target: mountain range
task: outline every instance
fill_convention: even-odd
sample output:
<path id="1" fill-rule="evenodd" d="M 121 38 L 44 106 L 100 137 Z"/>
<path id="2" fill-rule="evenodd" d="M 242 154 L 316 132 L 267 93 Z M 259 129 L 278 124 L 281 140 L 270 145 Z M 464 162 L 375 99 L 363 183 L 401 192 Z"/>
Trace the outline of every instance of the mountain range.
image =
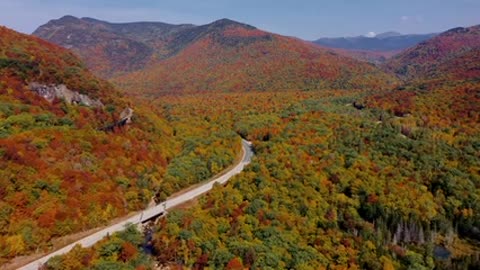
<path id="1" fill-rule="evenodd" d="M 322 38 L 312 41 L 316 44 L 327 47 L 350 50 L 372 51 L 381 52 L 385 52 L 400 51 L 413 46 L 419 43 L 429 39 L 437 35 L 436 33 L 426 34 L 409 34 L 405 35 L 397 32 L 387 32 L 385 33 L 379 34 L 373 37 L 360 36 L 354 37 Z"/>
<path id="2" fill-rule="evenodd" d="M 156 57 L 163 58 L 170 54 L 174 53 L 175 49 L 168 46 L 167 43 L 174 44 L 168 40 L 171 40 L 182 30 L 194 28 L 192 25 L 173 25 L 162 23 L 150 23 L 146 22 L 123 24 L 114 24 L 90 18 L 84 18 L 80 19 L 72 16 L 65 16 L 57 20 L 53 20 L 37 29 L 33 34 L 34 35 L 42 38 L 74 51 L 87 61 L 88 65 L 96 72 L 106 77 L 114 73 L 122 72 L 126 72 L 143 68 L 151 59 Z"/>
<path id="3" fill-rule="evenodd" d="M 109 78 L 124 89 L 137 92 L 150 92 L 201 91 L 214 90 L 221 91 L 310 89 L 341 88 L 378 88 L 395 82 L 396 79 L 370 64 L 355 60 L 295 38 L 286 37 L 260 30 L 252 26 L 226 19 L 219 20 L 203 26 L 183 25 L 172 25 L 161 23 L 136 23 L 114 24 L 87 18 L 78 18 L 67 16 L 57 20 L 53 20 L 37 29 L 33 34 L 74 51 L 82 58 L 93 71 L 105 78 Z"/>
<path id="4" fill-rule="evenodd" d="M 354 48 L 331 48 L 294 38 L 267 32 L 247 24 L 225 19 L 199 26 L 189 24 L 175 25 L 155 22 L 111 23 L 95 19 L 66 16 L 39 27 L 32 37 L 0 26 L 0 264 L 39 250 L 51 253 L 57 239 L 104 225 L 113 219 L 126 215 L 219 173 L 234 161 L 241 136 L 251 141 L 255 148 L 255 156 L 250 167 L 228 186 L 217 186 L 187 212 L 175 210 L 153 228 L 152 240 L 158 261 L 171 265 L 221 268 L 324 269 L 432 269 L 438 262 L 434 248 L 464 249 L 478 258 L 477 247 L 468 241 L 480 239 L 479 173 L 480 87 L 480 26 L 453 29 L 421 39 L 392 32 L 377 35 L 369 46 Z M 66 260 L 58 257 L 47 264 L 46 269 L 84 268 L 107 269 L 139 269 L 153 264 L 143 252 L 144 239 L 129 231 L 120 241 L 115 234 L 99 242 L 98 253 L 77 246 Z M 133 115 L 129 124 L 117 126 L 125 108 Z M 376 64 L 355 59 L 372 57 L 384 57 Z M 451 258 L 466 258 L 452 251 Z M 367 37 L 358 37 L 358 44 Z"/>

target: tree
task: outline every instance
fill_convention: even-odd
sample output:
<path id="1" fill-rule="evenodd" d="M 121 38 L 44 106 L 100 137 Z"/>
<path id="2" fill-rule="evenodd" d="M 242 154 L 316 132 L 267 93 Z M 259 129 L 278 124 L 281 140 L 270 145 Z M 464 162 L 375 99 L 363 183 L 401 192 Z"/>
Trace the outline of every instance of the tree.
<path id="1" fill-rule="evenodd" d="M 6 238 L 6 239 L 7 250 L 9 251 L 9 255 L 13 257 L 14 256 L 22 255 L 25 250 L 26 246 L 23 239 L 22 235 L 14 235 Z"/>
<path id="2" fill-rule="evenodd" d="M 226 266 L 226 269 L 233 270 L 243 270 L 244 268 L 241 259 L 237 257 L 236 257 L 231 260 L 230 260 Z"/>

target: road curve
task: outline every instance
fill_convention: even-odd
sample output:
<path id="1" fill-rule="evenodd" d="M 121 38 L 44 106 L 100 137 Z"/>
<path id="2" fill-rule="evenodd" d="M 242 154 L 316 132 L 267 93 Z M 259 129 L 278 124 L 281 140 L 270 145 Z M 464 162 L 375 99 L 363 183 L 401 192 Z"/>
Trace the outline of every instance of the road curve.
<path id="1" fill-rule="evenodd" d="M 76 245 L 80 245 L 84 247 L 88 247 L 93 245 L 105 237 L 119 231 L 123 230 L 127 224 L 138 224 L 161 214 L 167 210 L 193 199 L 207 192 L 212 189 L 215 183 L 224 184 L 232 177 L 242 171 L 246 165 L 250 163 L 253 153 L 250 142 L 242 139 L 242 152 L 243 152 L 241 161 L 228 171 L 222 175 L 207 182 L 189 191 L 175 197 L 167 199 L 167 200 L 143 211 L 125 220 L 110 226 L 100 231 L 79 240 L 71 244 L 45 256 L 30 263 L 18 269 L 32 270 L 36 270 L 51 258 L 55 256 L 67 253 Z"/>

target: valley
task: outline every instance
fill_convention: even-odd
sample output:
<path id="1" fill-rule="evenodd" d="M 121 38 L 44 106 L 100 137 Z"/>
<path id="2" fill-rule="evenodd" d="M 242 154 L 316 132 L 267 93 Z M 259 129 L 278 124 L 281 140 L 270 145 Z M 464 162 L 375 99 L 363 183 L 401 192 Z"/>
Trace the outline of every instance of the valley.
<path id="1" fill-rule="evenodd" d="M 144 210 L 132 216 L 126 217 L 121 221 L 88 236 L 41 258 L 21 267 L 21 269 L 37 269 L 51 258 L 65 254 L 77 245 L 85 247 L 91 246 L 105 237 L 112 234 L 123 230 L 131 225 L 141 225 L 157 218 L 167 215 L 167 211 L 173 209 L 177 206 L 192 200 L 212 189 L 215 184 L 224 184 L 233 176 L 241 172 L 245 166 L 249 164 L 253 155 L 251 149 L 250 143 L 246 141 L 242 141 L 242 154 L 237 164 L 233 164 L 231 168 L 221 173 L 221 176 L 216 177 L 208 182 L 189 189 L 181 194 L 175 195 L 166 200 Z"/>
<path id="2" fill-rule="evenodd" d="M 53 269 L 437 269 L 475 269 L 480 266 L 480 71 L 480 26 L 459 27 L 436 34 L 418 35 L 383 34 L 375 40 L 360 38 L 354 42 L 375 42 L 378 47 L 346 46 L 326 47 L 296 38 L 272 33 L 227 18 L 200 25 L 153 22 L 113 23 L 87 17 L 65 16 L 42 25 L 31 36 L 0 27 L 0 265 L 8 267 L 12 260 L 38 253 L 55 253 L 54 242 L 68 235 L 106 228 L 45 258 L 28 265 L 25 269 Z M 170 210 L 140 231 L 134 224 L 160 214 L 166 209 Z M 126 216 L 130 218 L 105 228 L 112 220 Z M 188 206 L 175 207 L 189 201 Z"/>

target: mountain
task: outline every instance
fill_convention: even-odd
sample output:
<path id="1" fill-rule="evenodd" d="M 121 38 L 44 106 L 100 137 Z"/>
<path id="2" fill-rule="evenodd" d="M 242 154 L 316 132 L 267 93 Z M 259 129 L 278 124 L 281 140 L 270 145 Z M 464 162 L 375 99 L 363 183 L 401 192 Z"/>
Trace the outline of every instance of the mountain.
<path id="1" fill-rule="evenodd" d="M 266 32 L 249 25 L 225 19 L 201 26 L 183 25 L 172 26 L 161 23 L 149 23 L 154 30 L 137 33 L 134 29 L 140 23 L 112 24 L 87 18 L 79 19 L 70 16 L 49 22 L 35 31 L 35 35 L 71 49 L 79 54 L 92 70 L 105 77 L 109 78 L 123 88 L 138 93 L 150 93 L 215 90 L 224 91 L 310 89 L 341 88 L 380 88 L 395 82 L 393 78 L 372 65 L 354 60 L 295 38 L 286 37 Z"/>
<path id="2" fill-rule="evenodd" d="M 402 36 L 402 34 L 398 32 L 392 31 L 388 32 L 387 32 L 376 35 L 375 38 L 379 39 L 383 39 L 387 38 L 396 37 Z"/>
<path id="3" fill-rule="evenodd" d="M 8 77 L 5 79 L 16 79 L 23 83 L 28 83 L 34 81 L 50 84 L 64 84 L 72 89 L 76 89 L 85 94 L 92 95 L 96 97 L 106 97 L 112 94 L 113 88 L 106 82 L 98 79 L 86 69 L 82 62 L 72 53 L 58 46 L 52 44 L 41 39 L 19 34 L 4 27 L 1 28 L 0 67 L 2 70 L 2 75 Z"/>
<path id="4" fill-rule="evenodd" d="M 139 183 L 137 179 L 165 171 L 168 162 L 173 152 L 173 144 L 167 124 L 150 109 L 146 109 L 134 99 L 127 102 L 111 84 L 94 76 L 74 54 L 65 49 L 38 38 L 18 33 L 0 26 L 0 265 L 4 265 L 8 259 L 37 251 L 50 249 L 56 238 L 102 225 L 111 219 L 144 207 L 153 197 L 153 190 L 158 189 L 158 181 L 149 180 Z M 121 119 L 132 122 L 123 127 L 114 124 Z M 133 118 L 130 110 L 123 110 L 129 107 L 134 108 Z"/>
<path id="5" fill-rule="evenodd" d="M 170 53 L 169 49 L 165 46 L 170 38 L 180 31 L 185 29 L 189 29 L 193 27 L 192 25 L 173 25 L 162 23 L 143 22 L 123 24 L 121 23 L 114 24 L 90 18 L 84 18 L 80 19 L 72 16 L 65 16 L 59 19 L 51 21 L 37 29 L 33 34 L 34 35 L 50 41 L 61 46 L 72 50 L 80 56 L 94 72 L 103 76 L 107 77 L 115 73 L 127 72 L 143 68 L 152 58 L 161 57 Z"/>
<path id="6" fill-rule="evenodd" d="M 371 63 L 376 65 L 380 65 L 384 63 L 389 59 L 395 55 L 401 52 L 400 50 L 390 51 L 379 51 L 357 50 L 342 49 L 334 48 L 327 48 L 331 51 L 340 55 Z"/>
<path id="7" fill-rule="evenodd" d="M 437 34 L 417 34 L 405 35 L 395 32 L 386 32 L 373 37 L 357 36 L 359 37 L 321 38 L 314 41 L 314 43 L 323 46 L 333 48 L 352 50 L 377 51 L 382 52 L 399 51 L 415 45 L 419 43 L 435 36 Z"/>
<path id="8" fill-rule="evenodd" d="M 176 187 L 185 187 L 205 179 L 236 158 L 221 147 L 234 150 L 233 145 L 213 138 L 237 138 L 237 133 L 251 141 L 255 148 L 255 157 L 246 169 L 228 184 L 216 187 L 200 200 L 172 211 L 153 226 L 148 248 L 157 258 L 148 265 L 142 265 L 144 238 L 132 228 L 122 235 L 110 235 L 91 249 L 76 248 L 66 256 L 53 258 L 44 268 L 141 269 L 155 264 L 162 267 L 234 269 L 457 269 L 449 262 L 464 260 L 478 265 L 476 244 L 467 238 L 480 239 L 479 170 L 480 95 L 478 78 L 457 74 L 458 79 L 430 80 L 423 75 L 409 79 L 404 86 L 381 89 L 396 81 L 371 64 L 359 62 L 299 40 L 268 33 L 228 19 L 174 33 L 162 46 L 166 51 L 153 51 L 160 57 L 151 59 L 139 70 L 112 77 L 113 81 L 134 93 L 158 95 L 173 92 L 152 100 L 151 112 L 167 119 L 172 130 L 144 116 L 125 129 L 110 133 L 94 128 L 103 121 L 86 122 L 97 109 L 54 101 L 52 105 L 76 124 L 57 126 L 42 138 L 44 116 L 28 120 L 22 113 L 35 113 L 43 107 L 15 107 L 0 114 L 3 126 L 18 143 L 11 149 L 9 141 L 0 141 L 0 197 L 0 231 L 0 254 L 20 255 L 25 242 L 30 250 L 36 246 L 45 247 L 49 237 L 79 230 L 112 217 L 128 208 L 139 209 L 156 190 L 163 199 Z M 331 87 L 348 88 L 365 87 L 365 91 L 324 91 L 206 92 L 258 89 L 322 89 Z M 31 70 L 39 56 L 28 54 L 29 66 L 9 65 L 3 84 L 7 84 L 12 73 L 25 74 L 26 83 L 32 76 L 22 70 Z M 474 49 L 450 59 L 456 65 L 478 66 Z M 171 158 L 172 145 L 179 138 L 186 138 L 177 147 L 183 156 Z M 18 46 L 13 43 L 8 52 L 10 64 L 17 58 Z M 207 152 L 218 153 L 217 158 L 202 159 Z M 454 70 L 445 60 L 442 65 L 448 73 Z M 175 95 L 184 91 L 203 91 L 195 94 Z M 360 98 L 365 98 L 365 104 L 350 104 Z M 439 258 L 438 253 L 448 254 L 449 261 Z M 15 91 L 1 88 L 6 97 Z M 154 167 L 163 160 L 169 167 Z M 63 50 L 51 49 L 61 57 Z M 48 65 L 38 74 L 46 74 Z M 213 134 L 205 139 L 204 132 Z"/>
<path id="9" fill-rule="evenodd" d="M 389 60 L 384 66 L 386 70 L 396 73 L 400 77 L 406 80 L 423 79 L 437 79 L 446 78 L 455 79 L 478 78 L 480 74 L 479 66 L 480 60 L 480 25 L 464 28 L 461 27 L 452 29 L 441 34 L 436 37 L 421 43 L 405 51 Z"/>
<path id="10" fill-rule="evenodd" d="M 403 85 L 393 90 L 371 96 L 366 103 L 371 107 L 380 107 L 398 116 L 416 115 L 422 119 L 423 125 L 428 125 L 434 127 L 457 128 L 461 127 L 462 132 L 474 132 L 480 121 L 480 74 L 480 25 L 464 28 L 454 28 L 405 51 L 387 61 L 383 67 L 386 71 L 394 73 L 404 81 Z"/>

